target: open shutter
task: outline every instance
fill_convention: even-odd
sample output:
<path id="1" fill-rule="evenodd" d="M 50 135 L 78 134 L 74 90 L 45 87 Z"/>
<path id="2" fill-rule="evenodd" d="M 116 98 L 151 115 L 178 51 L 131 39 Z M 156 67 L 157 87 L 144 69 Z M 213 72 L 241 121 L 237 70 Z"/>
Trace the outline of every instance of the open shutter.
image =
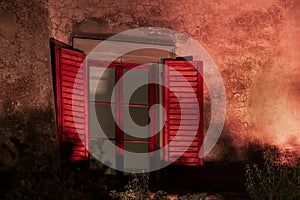
<path id="1" fill-rule="evenodd" d="M 165 75 L 164 106 L 166 110 L 166 123 L 164 127 L 164 146 L 169 145 L 165 152 L 165 161 L 177 164 L 194 166 L 203 165 L 203 159 L 199 157 L 199 153 L 203 140 L 203 80 L 201 75 L 198 71 L 198 69 L 202 71 L 202 62 L 198 61 L 196 62 L 192 62 L 180 60 L 164 60 L 165 70 Z M 178 129 L 180 124 L 182 124 L 181 130 L 183 130 L 179 136 L 178 134 Z M 172 91 L 176 91 L 177 99 L 175 95 Z M 199 110 L 197 109 L 199 104 Z M 179 104 L 180 101 L 181 107 Z"/>
<path id="2" fill-rule="evenodd" d="M 55 90 L 57 115 L 58 135 L 60 146 L 61 159 L 63 163 L 86 160 L 88 159 L 88 146 L 89 142 L 88 137 L 88 128 L 89 124 L 88 117 L 88 100 L 87 75 L 86 68 L 84 64 L 85 54 L 76 50 L 59 47 L 54 45 L 55 75 L 54 80 L 55 78 L 56 92 Z"/>

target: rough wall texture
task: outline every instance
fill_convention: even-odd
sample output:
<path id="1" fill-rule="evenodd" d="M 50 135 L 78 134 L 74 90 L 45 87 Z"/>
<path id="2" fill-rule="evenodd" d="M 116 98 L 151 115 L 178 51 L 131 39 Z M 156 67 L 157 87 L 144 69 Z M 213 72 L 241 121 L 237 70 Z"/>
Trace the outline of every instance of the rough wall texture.
<path id="1" fill-rule="evenodd" d="M 58 152 L 56 141 L 56 134 L 53 96 L 51 78 L 49 46 L 49 18 L 47 6 L 47 2 L 35 0 L 23 1 L 7 1 L 1 0 L 0 3 L 0 106 L 0 163 L 0 168 L 4 170 L 12 167 L 16 167 L 22 171 L 26 166 L 30 171 L 48 170 L 57 168 L 58 164 L 57 160 Z"/>
<path id="2" fill-rule="evenodd" d="M 51 25 L 51 33 L 54 38 L 70 44 L 72 35 L 88 36 L 90 34 L 98 34 L 117 33 L 124 30 L 145 26 L 153 26 L 169 28 L 182 32 L 190 36 L 204 46 L 218 66 L 224 81 L 227 97 L 227 113 L 225 126 L 221 138 L 211 154 L 207 158 L 207 160 L 239 160 L 244 158 L 244 149 L 253 143 L 267 143 L 276 144 L 285 147 L 294 147 L 300 144 L 298 135 L 300 130 L 299 113 L 299 90 L 300 44 L 298 40 L 300 23 L 300 2 L 296 0 L 245 0 L 231 1 L 217 0 L 213 1 L 195 0 L 189 0 L 180 2 L 173 0 L 104 0 L 100 1 L 94 0 L 80 1 L 62 0 L 64 1 L 49 0 L 49 6 Z M 206 97 L 208 103 L 208 93 Z"/>
<path id="3" fill-rule="evenodd" d="M 276 144 L 285 147 L 296 147 L 300 144 L 300 140 L 298 136 L 300 128 L 299 102 L 300 66 L 300 44 L 298 40 L 300 23 L 300 2 L 296 0 L 250 0 L 227 1 L 219 0 L 212 1 L 196 0 L 188 0 L 181 3 L 174 0 L 100 0 L 73 1 L 69 0 L 53 0 L 45 1 L 31 0 L 27 1 L 0 1 L 0 71 L 1 90 L 0 95 L 1 167 L 16 165 L 20 157 L 20 148 L 29 148 L 34 149 L 31 161 L 36 170 L 52 167 L 53 160 L 57 158 L 56 133 L 54 119 L 54 102 L 52 92 L 49 47 L 49 36 L 70 44 L 72 35 L 88 36 L 92 35 L 111 34 L 137 27 L 152 26 L 170 28 L 184 33 L 196 40 L 208 51 L 218 67 L 224 80 L 227 97 L 227 113 L 225 126 L 218 144 L 207 158 L 207 160 L 240 160 L 245 155 L 243 149 L 256 142 Z M 206 98 L 209 107 L 208 92 Z"/>

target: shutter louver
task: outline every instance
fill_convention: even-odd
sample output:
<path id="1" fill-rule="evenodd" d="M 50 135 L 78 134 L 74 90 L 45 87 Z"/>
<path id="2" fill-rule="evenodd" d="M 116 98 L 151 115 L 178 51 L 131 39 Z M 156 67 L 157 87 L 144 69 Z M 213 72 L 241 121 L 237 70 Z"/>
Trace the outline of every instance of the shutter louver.
<path id="1" fill-rule="evenodd" d="M 83 64 L 85 58 L 85 54 L 81 52 L 55 46 L 56 84 L 57 117 L 58 133 L 62 162 L 70 162 L 86 160 L 88 159 L 88 124 L 89 126 L 88 117 L 88 102 L 86 68 Z"/>
<path id="2" fill-rule="evenodd" d="M 198 71 L 198 69 L 202 71 L 202 62 L 193 62 L 178 60 L 164 60 L 165 67 L 165 80 L 164 101 L 164 106 L 166 110 L 166 123 L 164 127 L 164 145 L 170 144 L 165 152 L 165 161 L 177 164 L 195 166 L 203 165 L 203 158 L 199 158 L 199 153 L 203 140 L 203 80 L 201 75 Z M 178 132 L 181 123 L 181 132 L 179 136 Z"/>

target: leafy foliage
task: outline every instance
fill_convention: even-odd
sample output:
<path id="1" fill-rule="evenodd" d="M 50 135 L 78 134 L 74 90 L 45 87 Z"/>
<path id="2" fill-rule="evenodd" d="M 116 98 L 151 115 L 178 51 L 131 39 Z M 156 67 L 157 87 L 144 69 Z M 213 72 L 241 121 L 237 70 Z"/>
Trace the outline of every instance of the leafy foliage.
<path id="1" fill-rule="evenodd" d="M 170 200 L 167 196 L 167 192 L 163 191 L 157 191 L 155 195 L 154 196 L 153 200 Z"/>
<path id="2" fill-rule="evenodd" d="M 205 193 L 199 193 L 195 194 L 188 194 L 183 196 L 179 196 L 178 199 L 179 200 L 205 200 L 207 196 L 207 194 Z"/>
<path id="3" fill-rule="evenodd" d="M 300 199 L 300 162 L 295 162 L 295 156 L 288 150 L 280 150 L 274 146 L 265 145 L 265 150 L 263 154 L 263 159 L 264 161 L 263 166 L 259 166 L 256 164 L 250 165 L 248 164 L 245 169 L 246 177 L 246 187 L 249 198 L 255 200 L 260 200 L 264 199 L 269 200 L 290 200 Z"/>
<path id="4" fill-rule="evenodd" d="M 149 178 L 147 175 L 143 174 L 139 176 L 137 174 L 133 174 L 133 179 L 130 181 L 128 183 L 125 187 L 125 192 L 116 192 L 115 190 L 111 191 L 110 195 L 112 199 L 119 200 L 150 200 L 149 180 Z"/>
<path id="5" fill-rule="evenodd" d="M 157 191 L 153 198 L 150 197 L 149 182 L 149 178 L 146 174 L 142 174 L 138 176 L 137 174 L 133 174 L 133 179 L 130 181 L 128 183 L 125 187 L 126 190 L 123 192 L 118 192 L 114 190 L 110 192 L 110 195 L 113 200 L 170 200 L 167 195 L 167 192 L 163 191 Z M 182 196 L 178 196 L 178 200 L 205 200 L 207 195 L 206 193 L 200 193 L 196 194 L 190 194 Z"/>

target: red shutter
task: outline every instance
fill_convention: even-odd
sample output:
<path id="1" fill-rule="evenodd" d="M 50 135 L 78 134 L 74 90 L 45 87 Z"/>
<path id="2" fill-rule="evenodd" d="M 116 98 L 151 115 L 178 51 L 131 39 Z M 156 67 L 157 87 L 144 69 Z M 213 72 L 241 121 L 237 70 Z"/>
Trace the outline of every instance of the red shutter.
<path id="1" fill-rule="evenodd" d="M 54 47 L 55 55 L 55 73 L 56 75 L 55 79 L 56 85 L 56 99 L 57 117 L 58 133 L 62 162 L 69 162 L 87 160 L 88 158 L 88 130 L 89 123 L 88 120 L 88 102 L 87 74 L 85 65 L 83 64 L 85 57 L 85 53 L 56 46 Z"/>
<path id="2" fill-rule="evenodd" d="M 203 165 L 203 159 L 199 157 L 199 153 L 203 140 L 203 80 L 201 75 L 198 71 L 198 69 L 202 71 L 202 62 L 194 62 L 175 60 L 165 60 L 165 80 L 164 101 L 164 106 L 166 110 L 166 123 L 164 129 L 164 145 L 170 144 L 165 152 L 165 160 L 168 162 L 173 162 L 174 164 L 189 165 L 194 166 Z M 179 124 L 182 124 L 182 131 L 180 136 L 178 132 Z M 174 93 L 170 91 L 176 91 L 177 99 Z M 181 109 L 180 108 L 179 102 L 182 104 Z M 199 111 L 198 109 L 197 102 L 199 106 Z M 196 96 L 197 98 L 192 98 Z M 175 141 L 176 134 L 177 136 Z"/>

